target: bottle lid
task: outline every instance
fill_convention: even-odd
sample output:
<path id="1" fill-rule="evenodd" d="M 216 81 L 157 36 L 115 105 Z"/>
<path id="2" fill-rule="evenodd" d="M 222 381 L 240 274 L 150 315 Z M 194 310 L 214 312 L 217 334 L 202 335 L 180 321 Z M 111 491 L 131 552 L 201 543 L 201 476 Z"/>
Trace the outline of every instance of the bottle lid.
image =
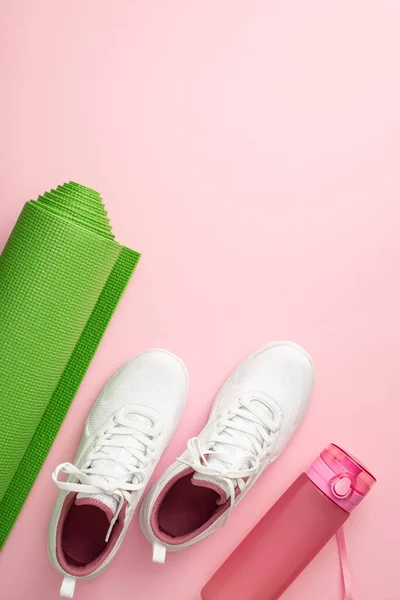
<path id="1" fill-rule="evenodd" d="M 360 461 L 345 451 L 335 444 L 330 444 L 327 448 L 323 450 L 318 458 L 316 459 L 307 473 L 308 476 L 318 488 L 343 509 L 350 512 L 355 508 L 368 493 L 376 481 L 373 475 L 364 467 Z"/>

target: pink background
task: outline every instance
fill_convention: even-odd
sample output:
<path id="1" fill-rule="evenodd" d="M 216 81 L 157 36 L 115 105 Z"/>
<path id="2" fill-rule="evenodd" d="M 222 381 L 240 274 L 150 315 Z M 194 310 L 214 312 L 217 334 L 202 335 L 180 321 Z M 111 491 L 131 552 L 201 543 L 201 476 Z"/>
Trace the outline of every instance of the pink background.
<path id="1" fill-rule="evenodd" d="M 0 9 L 1 79 L 1 192 L 0 245 L 4 243 L 25 201 L 71 178 L 101 191 L 119 240 L 143 252 L 143 259 L 112 322 L 32 492 L 0 558 L 0 597 L 5 600 L 53 600 L 57 596 L 61 577 L 51 568 L 46 555 L 47 524 L 56 492 L 49 475 L 58 463 L 73 458 L 84 419 L 102 384 L 125 359 L 150 347 L 165 347 L 181 355 L 190 370 L 191 390 L 186 414 L 157 470 L 158 474 L 183 450 L 186 440 L 203 426 L 214 396 L 226 376 L 246 354 L 269 341 L 288 338 L 303 344 L 315 358 L 317 381 L 311 408 L 303 427 L 281 460 L 269 470 L 219 533 L 186 552 L 170 556 L 164 567 L 151 564 L 151 547 L 141 535 L 136 519 L 115 564 L 102 578 L 77 585 L 76 599 L 199 600 L 200 587 L 278 496 L 328 441 L 336 441 L 361 458 L 380 481 L 346 526 L 357 600 L 396 600 L 400 598 L 399 547 L 399 434 L 400 288 L 398 279 L 400 242 L 400 3 L 396 0 L 367 1 L 273 0 L 74 0 L 69 2 L 2 0 Z M 337 549 L 332 541 L 284 596 L 285 600 L 341 600 Z"/>

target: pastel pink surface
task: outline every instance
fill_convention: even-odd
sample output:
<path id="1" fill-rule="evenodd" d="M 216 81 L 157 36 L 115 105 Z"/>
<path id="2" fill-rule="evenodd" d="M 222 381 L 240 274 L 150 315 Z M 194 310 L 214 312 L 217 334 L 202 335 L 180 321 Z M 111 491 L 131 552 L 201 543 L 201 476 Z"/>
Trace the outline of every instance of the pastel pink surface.
<path id="1" fill-rule="evenodd" d="M 137 518 L 114 565 L 103 577 L 77 585 L 76 600 L 132 599 L 165 600 L 200 600 L 200 588 L 262 515 L 327 443 L 334 441 L 361 459 L 379 481 L 345 526 L 357 600 L 395 600 L 400 597 L 398 494 L 399 405 L 400 307 L 399 263 L 400 241 L 400 5 L 397 0 L 307 1 L 227 0 L 155 0 L 147 2 L 93 0 L 68 2 L 7 0 L 0 4 L 1 100 L 1 195 L 0 244 L 4 243 L 25 201 L 70 178 L 101 191 L 119 241 L 142 251 L 143 258 L 100 347 L 26 505 L 0 557 L 0 597 L 5 600 L 56 599 L 61 579 L 46 558 L 47 525 L 56 493 L 50 475 L 56 464 L 73 458 L 85 416 L 105 380 L 127 358 L 150 347 L 165 347 L 182 356 L 191 374 L 191 392 L 185 416 L 155 475 L 160 474 L 205 423 L 214 395 L 230 371 L 249 352 L 273 339 L 292 339 L 304 345 L 315 359 L 317 376 L 315 394 L 305 423 L 281 460 L 268 470 L 218 534 L 185 552 L 169 556 L 166 566 L 152 565 L 150 546 L 140 533 Z M 285 594 L 284 600 L 340 600 L 340 574 L 335 543 L 330 543 Z"/>

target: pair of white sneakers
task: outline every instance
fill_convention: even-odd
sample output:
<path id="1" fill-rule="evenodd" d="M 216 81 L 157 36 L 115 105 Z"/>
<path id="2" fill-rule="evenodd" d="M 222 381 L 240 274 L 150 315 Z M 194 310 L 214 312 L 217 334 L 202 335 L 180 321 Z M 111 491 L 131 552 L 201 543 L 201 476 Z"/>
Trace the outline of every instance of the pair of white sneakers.
<path id="1" fill-rule="evenodd" d="M 52 563 L 64 577 L 60 593 L 62 597 L 73 598 L 76 580 L 93 578 L 105 571 L 118 551 L 140 499 L 158 461 L 173 435 L 183 412 L 188 393 L 188 374 L 181 360 L 167 351 L 152 350 L 135 357 L 120 368 L 104 387 L 89 415 L 74 463 L 63 463 L 53 472 L 53 480 L 60 489 L 52 514 L 48 539 L 48 551 Z M 189 440 L 186 451 L 164 473 L 148 492 L 140 508 L 140 522 L 143 533 L 153 545 L 153 561 L 163 563 L 167 551 L 181 550 L 207 537 L 226 521 L 235 505 L 242 499 L 268 465 L 280 455 L 297 429 L 307 409 L 313 388 L 314 368 L 312 360 L 302 348 L 290 342 L 277 342 L 268 345 L 248 357 L 230 376 L 220 391 L 213 405 L 208 423 L 198 436 Z M 68 475 L 64 481 L 60 479 L 61 474 Z"/>

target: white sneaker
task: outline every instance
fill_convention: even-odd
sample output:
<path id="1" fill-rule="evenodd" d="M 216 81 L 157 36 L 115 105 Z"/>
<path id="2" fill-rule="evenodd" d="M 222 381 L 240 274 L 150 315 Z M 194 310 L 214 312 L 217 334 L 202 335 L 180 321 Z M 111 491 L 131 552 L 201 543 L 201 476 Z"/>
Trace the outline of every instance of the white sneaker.
<path id="1" fill-rule="evenodd" d="M 289 342 L 277 342 L 259 350 L 247 358 L 232 374 L 219 393 L 213 405 L 209 421 L 198 437 L 189 440 L 187 449 L 153 486 L 145 497 L 140 510 L 140 522 L 143 533 L 153 545 L 153 561 L 164 563 L 166 551 L 178 551 L 196 543 L 209 535 L 225 522 L 233 508 L 245 495 L 268 465 L 280 455 L 292 437 L 305 415 L 312 392 L 314 377 L 314 366 L 311 358 L 301 347 Z"/>
<path id="2" fill-rule="evenodd" d="M 140 498 L 157 462 L 167 445 L 182 415 L 188 391 L 188 378 L 185 366 L 176 356 L 164 350 L 152 350 L 134 358 L 121 367 L 104 387 L 88 417 L 81 442 L 74 463 L 64 463 L 58 466 L 53 474 L 53 480 L 61 490 L 56 499 L 51 519 L 48 540 L 48 551 L 50 559 L 56 569 L 64 575 L 60 596 L 72 599 L 77 579 L 89 579 L 99 575 L 107 568 L 119 549 Z M 59 481 L 60 472 L 68 475 L 66 481 Z"/>

